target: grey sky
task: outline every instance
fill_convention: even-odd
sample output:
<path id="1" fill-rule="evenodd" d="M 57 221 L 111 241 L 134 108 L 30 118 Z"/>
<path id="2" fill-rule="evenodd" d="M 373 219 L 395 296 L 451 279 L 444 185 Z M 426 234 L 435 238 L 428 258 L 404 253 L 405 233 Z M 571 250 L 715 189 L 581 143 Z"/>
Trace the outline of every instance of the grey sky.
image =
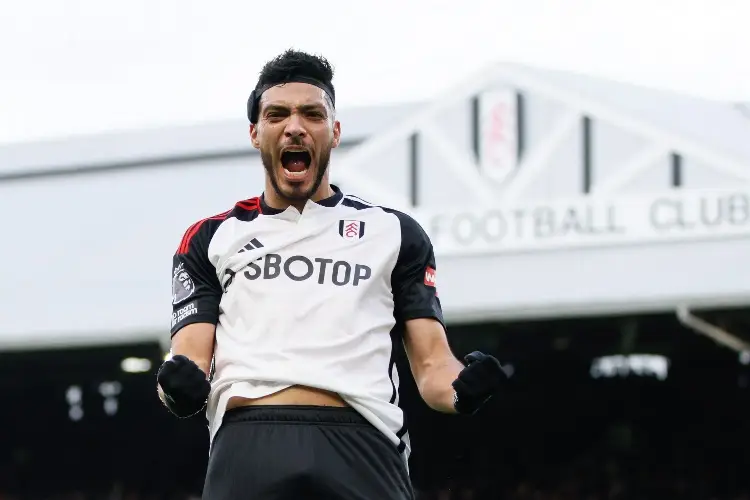
<path id="1" fill-rule="evenodd" d="M 512 61 L 608 77 L 716 99 L 750 101 L 750 59 L 745 48 L 750 47 L 750 3 L 745 0 L 493 0 L 360 0 L 356 2 L 287 0 L 277 3 L 242 0 L 131 0 L 117 3 L 98 0 L 31 0 L 3 2 L 0 14 L 0 142 L 90 133 L 115 129 L 149 127 L 243 117 L 245 99 L 263 62 L 289 46 L 325 54 L 335 66 L 339 107 L 428 99 L 491 62 Z"/>

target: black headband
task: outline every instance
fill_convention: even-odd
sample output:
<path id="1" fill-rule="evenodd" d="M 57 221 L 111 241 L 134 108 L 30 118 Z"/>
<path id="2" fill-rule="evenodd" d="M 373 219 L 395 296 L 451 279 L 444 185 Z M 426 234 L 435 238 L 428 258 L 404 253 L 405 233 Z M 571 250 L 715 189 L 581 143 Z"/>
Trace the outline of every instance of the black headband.
<path id="1" fill-rule="evenodd" d="M 330 98 L 335 108 L 335 94 L 334 90 L 331 86 L 316 79 L 303 76 L 292 76 L 282 81 L 269 84 L 258 87 L 251 92 L 247 104 L 247 114 L 249 119 L 252 124 L 257 124 L 260 106 L 260 98 L 263 93 L 270 88 L 280 85 L 294 82 L 311 84 L 323 90 Z"/>

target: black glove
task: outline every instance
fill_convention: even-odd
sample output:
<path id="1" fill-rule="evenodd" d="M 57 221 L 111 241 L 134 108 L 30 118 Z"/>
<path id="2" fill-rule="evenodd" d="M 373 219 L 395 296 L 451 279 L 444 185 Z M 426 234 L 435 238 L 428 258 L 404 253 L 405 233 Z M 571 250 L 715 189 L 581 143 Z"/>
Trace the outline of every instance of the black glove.
<path id="1" fill-rule="evenodd" d="M 157 373 L 157 381 L 164 394 L 164 403 L 171 412 L 181 418 L 186 418 L 194 415 L 201 411 L 205 405 L 211 388 L 210 382 L 206 379 L 206 374 L 191 360 L 183 355 L 177 355 L 162 364 Z"/>
<path id="2" fill-rule="evenodd" d="M 454 402 L 454 407 L 459 414 L 473 414 L 491 398 L 494 393 L 498 390 L 508 377 L 497 359 L 476 350 L 464 358 L 467 365 L 459 374 L 456 380 L 452 384 L 455 391 Z"/>

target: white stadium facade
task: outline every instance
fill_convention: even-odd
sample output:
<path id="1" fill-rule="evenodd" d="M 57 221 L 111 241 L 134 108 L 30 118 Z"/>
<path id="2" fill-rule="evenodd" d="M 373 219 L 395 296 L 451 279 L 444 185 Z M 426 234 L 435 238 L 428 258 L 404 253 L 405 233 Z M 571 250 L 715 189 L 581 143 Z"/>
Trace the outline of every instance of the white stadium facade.
<path id="1" fill-rule="evenodd" d="M 750 272 L 744 264 L 750 245 L 750 119 L 735 107 L 581 76 L 498 64 L 430 103 L 339 110 L 343 141 L 331 164 L 333 181 L 351 194 L 414 214 L 430 234 L 438 255 L 438 282 L 447 320 L 453 323 L 650 312 L 675 312 L 680 306 L 706 308 L 750 305 Z M 0 147 L 0 208 L 4 216 L 3 258 L 0 262 L 0 350 L 158 340 L 166 343 L 170 321 L 170 259 L 185 229 L 195 220 L 225 211 L 237 201 L 261 194 L 263 173 L 258 153 L 250 146 L 243 117 L 225 122 Z"/>

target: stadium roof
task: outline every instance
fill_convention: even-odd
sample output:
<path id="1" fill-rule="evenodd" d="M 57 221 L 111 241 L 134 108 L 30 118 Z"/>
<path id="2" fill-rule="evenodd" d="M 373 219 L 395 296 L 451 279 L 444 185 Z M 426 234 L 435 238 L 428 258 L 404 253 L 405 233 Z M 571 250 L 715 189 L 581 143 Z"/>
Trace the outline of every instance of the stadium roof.
<path id="1" fill-rule="evenodd" d="M 508 65 L 555 86 L 562 87 L 570 91 L 613 108 L 617 108 L 663 129 L 667 129 L 686 138 L 700 142 L 705 146 L 738 159 L 750 162 L 750 104 L 744 104 L 744 115 L 741 111 L 743 104 L 710 100 L 598 78 L 566 72 L 546 70 L 518 65 Z"/>
<path id="2" fill-rule="evenodd" d="M 144 161 L 156 163 L 193 157 L 210 157 L 254 153 L 247 139 L 247 123 L 243 116 L 237 119 L 194 125 L 109 133 L 89 136 L 70 137 L 47 141 L 0 145 L 0 182 L 55 173 L 74 172 Z M 741 163 L 750 163 L 750 105 L 709 100 L 577 74 L 513 64 L 499 64 L 498 68 L 526 76 L 544 84 L 621 112 L 639 121 L 669 132 Z M 350 144 L 357 143 L 423 108 L 419 102 L 386 106 L 345 108 L 338 112 L 343 125 L 343 139 Z"/>
<path id="3" fill-rule="evenodd" d="M 51 140 L 0 145 L 0 181 L 49 174 L 59 171 L 79 172 L 83 170 L 102 169 L 119 164 L 138 162 L 162 163 L 166 161 L 180 161 L 186 158 L 257 153 L 249 143 L 247 119 L 240 118 L 193 125 L 122 131 L 62 138 Z M 343 130 L 343 144 L 356 144 L 419 106 L 415 104 L 400 104 L 387 106 L 346 108 L 338 111 Z"/>

